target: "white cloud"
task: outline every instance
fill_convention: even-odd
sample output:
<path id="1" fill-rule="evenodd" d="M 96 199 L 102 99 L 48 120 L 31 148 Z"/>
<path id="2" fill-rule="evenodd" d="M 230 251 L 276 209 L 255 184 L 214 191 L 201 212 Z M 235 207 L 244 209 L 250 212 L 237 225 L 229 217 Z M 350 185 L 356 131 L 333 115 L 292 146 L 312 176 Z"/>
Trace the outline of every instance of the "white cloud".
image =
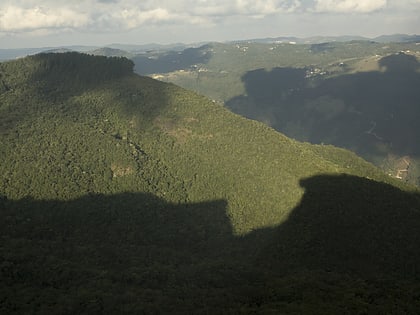
<path id="1" fill-rule="evenodd" d="M 140 26 L 146 23 L 158 23 L 174 21 L 181 18 L 175 14 L 171 14 L 168 10 L 161 8 L 157 8 L 152 10 L 144 11 L 136 9 L 124 9 L 119 12 L 113 16 L 114 21 L 119 21 L 121 25 L 128 29 L 132 29 Z"/>
<path id="2" fill-rule="evenodd" d="M 292 35 L 338 34 L 393 33 L 398 32 L 417 33 L 420 28 L 420 0 L 0 0 L 0 35 L 3 39 L 1 45 L 13 40 L 39 38 L 49 36 L 59 42 L 71 37 L 74 43 L 85 37 L 87 43 L 101 40 L 107 42 L 109 37 L 118 42 L 129 37 L 136 41 L 177 41 L 224 40 L 230 38 L 241 38 Z M 343 18 L 344 13 L 353 13 L 347 18 Z M 325 13 L 321 20 L 318 13 Z"/>
<path id="3" fill-rule="evenodd" d="M 145 24 L 176 23 L 189 24 L 209 22 L 215 19 L 225 18 L 231 16 L 265 16 L 283 12 L 291 12 L 300 6 L 300 0 L 236 0 L 232 1 L 220 0 L 147 0 L 143 1 L 129 0 L 80 0 L 74 1 L 54 0 L 17 0 L 13 1 L 7 0 L 0 5 L 0 32 L 21 32 L 52 28 L 91 29 L 110 29 L 114 28 L 131 29 L 139 27 Z"/>
<path id="4" fill-rule="evenodd" d="M 21 31 L 48 28 L 78 28 L 87 25 L 89 22 L 89 17 L 82 12 L 75 11 L 70 8 L 63 7 L 58 9 L 54 8 L 49 8 L 42 6 L 35 6 L 28 8 L 24 8 L 11 5 L 12 6 L 7 6 L 0 9 L 0 31 Z"/>
<path id="5" fill-rule="evenodd" d="M 406 11 L 413 11 L 411 10 L 419 11 L 420 9 L 420 0 L 389 0 L 388 2 L 389 4 L 387 5 L 391 8 L 390 9 L 394 10 L 394 9 Z"/>
<path id="6" fill-rule="evenodd" d="M 387 4 L 387 0 L 315 0 L 315 11 L 320 12 L 340 12 L 345 13 L 350 12 L 367 13 L 379 10 L 385 8 Z"/>

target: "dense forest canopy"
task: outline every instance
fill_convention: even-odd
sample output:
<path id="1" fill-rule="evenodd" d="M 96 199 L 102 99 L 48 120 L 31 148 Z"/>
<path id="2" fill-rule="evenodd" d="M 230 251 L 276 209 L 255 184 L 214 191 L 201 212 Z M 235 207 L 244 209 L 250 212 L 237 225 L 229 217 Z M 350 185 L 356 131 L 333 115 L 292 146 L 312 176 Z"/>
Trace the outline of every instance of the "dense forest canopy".
<path id="1" fill-rule="evenodd" d="M 314 145 L 293 140 L 263 124 L 234 114 L 218 103 L 180 87 L 133 74 L 133 62 L 124 58 L 110 58 L 70 53 L 42 54 L 0 64 L 0 238 L 0 312 L 10 314 L 33 313 L 91 314 L 96 313 L 157 313 L 236 314 L 281 312 L 286 314 L 401 313 L 414 314 L 420 306 L 418 295 L 420 258 L 418 253 L 420 196 L 417 189 L 391 177 L 349 151 L 328 145 Z"/>

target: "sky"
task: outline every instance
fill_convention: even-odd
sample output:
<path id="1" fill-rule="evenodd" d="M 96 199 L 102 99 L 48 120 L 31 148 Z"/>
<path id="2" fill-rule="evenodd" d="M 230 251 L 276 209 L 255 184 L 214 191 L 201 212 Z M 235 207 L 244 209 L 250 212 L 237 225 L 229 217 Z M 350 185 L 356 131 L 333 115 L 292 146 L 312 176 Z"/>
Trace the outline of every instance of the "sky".
<path id="1" fill-rule="evenodd" d="M 0 48 L 51 47 L 79 45 L 105 46 L 113 43 L 136 44 L 159 43 L 163 44 L 237 40 L 244 39 L 289 36 L 305 37 L 316 36 L 358 35 L 372 38 L 379 35 L 400 33 L 411 34 L 420 34 L 420 0 L 225 0 L 53 0 L 0 0 Z"/>

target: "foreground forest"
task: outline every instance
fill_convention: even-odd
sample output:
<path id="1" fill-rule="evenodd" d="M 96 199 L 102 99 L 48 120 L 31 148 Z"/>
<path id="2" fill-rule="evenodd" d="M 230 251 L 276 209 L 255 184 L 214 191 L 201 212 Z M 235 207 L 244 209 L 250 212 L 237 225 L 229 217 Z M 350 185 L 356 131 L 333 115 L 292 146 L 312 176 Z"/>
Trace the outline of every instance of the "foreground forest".
<path id="1" fill-rule="evenodd" d="M 351 152 L 328 145 L 313 145 L 292 140 L 263 124 L 234 114 L 218 103 L 176 86 L 133 74 L 133 62 L 124 58 L 96 57 L 75 53 L 37 55 L 0 64 L 0 281 L 0 312 L 7 314 L 35 313 L 86 314 L 113 313 L 122 314 L 234 314 L 265 313 L 303 314 L 415 314 L 420 306 L 419 288 L 420 195 L 417 189 L 389 176 Z"/>

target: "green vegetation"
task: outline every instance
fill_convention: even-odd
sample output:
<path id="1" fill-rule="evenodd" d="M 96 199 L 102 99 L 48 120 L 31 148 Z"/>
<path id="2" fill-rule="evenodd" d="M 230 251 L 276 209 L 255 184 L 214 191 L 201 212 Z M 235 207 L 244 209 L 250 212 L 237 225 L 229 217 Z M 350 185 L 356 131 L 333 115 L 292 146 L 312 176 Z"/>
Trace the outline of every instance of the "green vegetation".
<path id="1" fill-rule="evenodd" d="M 383 169 L 385 173 L 410 183 L 420 185 L 420 148 L 416 138 L 420 131 L 417 123 L 420 118 L 418 106 L 420 95 L 418 87 L 420 83 L 419 51 L 417 43 L 379 43 L 367 41 L 349 41 L 306 44 L 241 42 L 236 44 L 212 44 L 198 48 L 196 53 L 207 57 L 193 65 L 180 64 L 176 71 L 172 68 L 154 67 L 154 72 L 160 73 L 151 76 L 164 81 L 168 81 L 198 92 L 224 104 L 234 112 L 249 118 L 261 121 L 292 138 L 318 144 L 325 143 L 349 149 Z M 141 60 L 134 59 L 138 71 L 142 71 Z M 159 64 L 161 59 L 155 56 L 155 64 Z M 145 69 L 147 73 L 153 73 L 152 69 Z"/>
<path id="2" fill-rule="evenodd" d="M 378 43 L 367 41 L 350 41 L 346 42 L 299 44 L 290 44 L 286 42 L 261 43 L 249 42 L 227 43 L 213 43 L 196 48 L 190 48 L 184 52 L 151 52 L 147 54 L 141 54 L 139 60 L 135 57 L 131 60 L 135 61 L 135 72 L 145 75 L 161 74 L 160 80 L 171 82 L 219 101 L 226 102 L 232 98 L 246 93 L 246 87 L 241 78 L 250 71 L 258 69 L 264 69 L 268 71 L 274 68 L 298 68 L 319 69 L 317 79 L 334 76 L 361 69 L 356 67 L 359 62 L 374 57 L 382 57 L 402 51 L 409 51 L 414 52 L 418 51 L 418 46 L 414 43 Z M 345 66 L 340 66 L 341 61 Z"/>
<path id="3" fill-rule="evenodd" d="M 420 196 L 416 189 L 392 178 L 351 152 L 328 145 L 313 145 L 292 140 L 263 124 L 232 113 L 222 106 L 192 92 L 132 73 L 133 63 L 126 59 L 66 53 L 39 55 L 0 64 L 0 238 L 0 313 L 37 313 L 88 314 L 97 313 L 177 313 L 214 314 L 283 313 L 287 314 L 414 313 L 420 306 L 418 277 L 420 258 L 418 253 Z"/>

